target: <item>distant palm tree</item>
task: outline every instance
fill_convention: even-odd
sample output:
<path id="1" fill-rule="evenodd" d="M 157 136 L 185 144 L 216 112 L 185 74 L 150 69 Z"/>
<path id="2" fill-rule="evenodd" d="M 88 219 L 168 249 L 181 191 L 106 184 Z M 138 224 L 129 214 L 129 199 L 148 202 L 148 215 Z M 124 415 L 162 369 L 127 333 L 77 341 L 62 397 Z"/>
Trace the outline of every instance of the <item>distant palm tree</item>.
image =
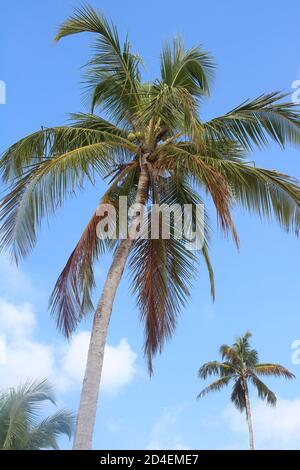
<path id="1" fill-rule="evenodd" d="M 300 114 L 293 103 L 282 101 L 283 95 L 275 92 L 247 100 L 224 115 L 205 121 L 201 117 L 203 101 L 209 96 L 214 64 L 209 54 L 199 46 L 186 49 L 178 38 L 161 49 L 159 78 L 151 82 L 143 82 L 141 72 L 142 61 L 132 49 L 128 39 L 121 41 L 115 26 L 90 6 L 79 8 L 60 28 L 55 40 L 78 33 L 90 32 L 95 35 L 94 53 L 86 70 L 93 114 L 74 114 L 69 125 L 40 129 L 15 143 L 2 156 L 0 167 L 4 182 L 11 185 L 9 192 L 0 203 L 0 249 L 11 249 L 17 259 L 26 256 L 35 245 L 39 228 L 43 219 L 54 213 L 68 197 L 81 190 L 88 181 L 98 186 L 99 176 L 110 182 L 100 201 L 114 206 L 119 216 L 118 201 L 120 196 L 127 196 L 130 205 L 134 202 L 152 207 L 152 203 L 183 208 L 201 203 L 206 193 L 212 198 L 221 228 L 238 240 L 231 214 L 231 208 L 237 204 L 265 219 L 274 218 L 284 229 L 298 233 L 300 228 L 300 190 L 297 180 L 276 171 L 260 168 L 247 161 L 248 153 L 255 147 L 264 148 L 269 141 L 275 141 L 282 148 L 289 144 L 300 146 Z M 100 215 L 95 211 L 70 256 L 55 286 L 51 299 L 51 311 L 64 335 L 70 336 L 84 317 L 93 309 L 92 292 L 95 285 L 94 265 L 105 250 L 113 250 L 113 258 L 94 315 L 91 338 L 81 396 L 73 449 L 91 449 L 106 340 L 114 301 L 126 264 L 131 272 L 132 289 L 136 296 L 145 332 L 145 351 L 151 372 L 153 355 L 162 349 L 165 342 L 174 332 L 179 314 L 189 297 L 191 284 L 201 255 L 207 267 L 211 283 L 211 293 L 214 298 L 214 277 L 209 255 L 209 237 L 206 223 L 202 249 L 198 254 L 187 249 L 186 240 L 174 237 L 153 239 L 135 238 L 139 219 L 134 217 L 128 231 L 121 240 L 104 240 L 98 237 L 96 229 L 100 221 Z"/>
<path id="2" fill-rule="evenodd" d="M 44 402 L 49 401 L 55 405 L 53 389 L 46 381 L 40 382 L 28 382 L 17 388 L 12 388 L 0 394 L 0 450 L 28 450 L 59 449 L 57 441 L 58 437 L 64 434 L 71 438 L 72 436 L 75 422 L 74 415 L 66 410 L 61 410 L 50 416 L 44 418 L 38 419 L 41 408 Z"/>
<path id="3" fill-rule="evenodd" d="M 254 450 L 254 439 L 249 396 L 248 385 L 249 383 L 255 387 L 258 393 L 259 398 L 266 401 L 270 405 L 275 406 L 277 400 L 275 395 L 257 376 L 268 376 L 283 377 L 287 379 L 292 379 L 296 377 L 287 369 L 281 365 L 269 363 L 258 363 L 258 352 L 250 347 L 249 340 L 251 333 L 247 332 L 244 336 L 238 337 L 232 346 L 222 345 L 220 349 L 220 353 L 224 362 L 213 361 L 204 364 L 199 370 L 199 377 L 205 380 L 208 376 L 215 375 L 221 377 L 212 383 L 201 391 L 197 397 L 200 398 L 211 392 L 218 391 L 230 383 L 233 383 L 231 396 L 231 400 L 237 409 L 242 412 L 246 410 L 246 416 L 249 432 L 250 449 Z"/>

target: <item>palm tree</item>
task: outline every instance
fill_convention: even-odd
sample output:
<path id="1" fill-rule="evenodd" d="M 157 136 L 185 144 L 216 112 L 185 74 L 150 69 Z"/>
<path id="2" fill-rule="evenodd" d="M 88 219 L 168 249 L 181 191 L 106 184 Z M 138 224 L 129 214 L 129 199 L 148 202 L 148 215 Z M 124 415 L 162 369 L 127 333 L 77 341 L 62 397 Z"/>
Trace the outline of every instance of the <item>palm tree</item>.
<path id="1" fill-rule="evenodd" d="M 220 354 L 225 362 L 213 361 L 204 364 L 199 370 L 198 377 L 205 380 L 208 376 L 215 375 L 219 378 L 203 389 L 199 394 L 197 398 L 201 398 L 211 392 L 219 391 L 227 385 L 232 384 L 231 400 L 235 407 L 241 412 L 246 411 L 246 417 L 249 433 L 249 439 L 250 449 L 254 451 L 254 441 L 248 384 L 253 385 L 257 391 L 258 397 L 265 401 L 272 406 L 275 406 L 277 400 L 275 395 L 259 378 L 259 376 L 266 376 L 283 377 L 287 379 L 291 379 L 295 378 L 294 374 L 284 367 L 278 364 L 258 362 L 258 352 L 250 346 L 249 339 L 252 335 L 249 331 L 244 335 L 237 338 L 235 343 L 231 347 L 225 344 L 220 347 Z"/>
<path id="2" fill-rule="evenodd" d="M 28 382 L 23 385 L 0 393 L 0 450 L 28 450 L 59 449 L 57 439 L 62 435 L 66 435 L 71 439 L 73 432 L 75 421 L 73 414 L 65 410 L 61 410 L 50 416 L 39 419 L 39 415 L 44 402 L 48 401 L 55 405 L 55 399 L 52 387 L 45 381 L 40 382 L 34 381 Z"/>
<path id="3" fill-rule="evenodd" d="M 107 189 L 100 202 L 114 205 L 118 214 L 118 196 L 127 196 L 130 201 L 145 204 L 151 211 L 151 202 L 183 205 L 200 203 L 206 193 L 213 199 L 221 229 L 231 234 L 238 245 L 238 238 L 231 215 L 231 206 L 238 204 L 266 219 L 274 218 L 285 230 L 298 232 L 300 223 L 300 192 L 298 182 L 286 175 L 272 170 L 258 168 L 246 160 L 247 153 L 255 147 L 264 147 L 272 139 L 283 149 L 287 144 L 300 145 L 300 115 L 292 103 L 282 101 L 284 95 L 274 92 L 243 103 L 224 115 L 205 122 L 200 119 L 201 105 L 208 96 L 214 64 L 209 54 L 198 46 L 187 50 L 178 38 L 163 47 L 160 59 L 160 78 L 152 82 L 143 82 L 141 76 L 142 60 L 132 49 L 127 38 L 121 43 L 116 27 L 90 6 L 84 6 L 62 24 L 55 39 L 83 32 L 95 33 L 93 55 L 86 69 L 88 96 L 91 101 L 91 113 L 73 113 L 70 125 L 41 129 L 15 143 L 3 154 L 0 164 L 4 181 L 13 185 L 1 205 L 1 248 L 10 249 L 17 260 L 27 255 L 36 243 L 37 232 L 43 218 L 53 214 L 66 198 L 82 189 L 86 181 L 98 184 L 99 177 L 110 179 Z M 145 328 L 145 351 L 151 373 L 153 355 L 163 347 L 165 340 L 172 336 L 178 315 L 189 296 L 190 285 L 197 272 L 198 254 L 202 256 L 210 277 L 212 298 L 214 295 L 214 277 L 209 255 L 209 234 L 207 213 L 203 246 L 199 253 L 186 250 L 186 239 L 164 239 L 160 235 L 157 239 L 134 237 L 140 227 L 138 214 L 134 216 L 128 233 L 120 240 L 106 240 L 96 235 L 96 229 L 101 217 L 95 211 L 60 275 L 50 299 L 51 310 L 59 328 L 68 338 L 88 312 L 93 311 L 92 292 L 95 283 L 93 266 L 105 250 L 113 250 L 113 259 L 94 316 L 87 363 L 81 396 L 74 449 L 91 449 L 91 444 L 107 333 L 115 295 L 128 258 L 132 285 Z"/>

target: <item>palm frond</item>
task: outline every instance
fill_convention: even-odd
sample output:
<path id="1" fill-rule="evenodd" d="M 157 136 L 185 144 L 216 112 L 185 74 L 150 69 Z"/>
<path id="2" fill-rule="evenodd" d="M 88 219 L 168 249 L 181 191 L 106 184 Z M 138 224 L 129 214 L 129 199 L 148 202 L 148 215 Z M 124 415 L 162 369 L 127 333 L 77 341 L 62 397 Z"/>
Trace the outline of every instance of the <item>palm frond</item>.
<path id="1" fill-rule="evenodd" d="M 250 344 L 249 339 L 253 334 L 250 332 L 246 332 L 244 335 L 237 337 L 235 342 L 233 345 L 232 349 L 237 355 L 239 359 L 242 369 L 246 368 L 251 369 L 257 365 L 258 359 L 258 352 L 254 349 L 252 349 Z"/>
<path id="2" fill-rule="evenodd" d="M 97 234 L 97 225 L 101 219 L 100 215 L 96 211 L 91 218 L 72 253 L 69 258 L 56 283 L 50 298 L 49 305 L 52 316 L 55 316 L 57 327 L 68 337 L 69 337 L 83 317 L 93 310 L 92 293 L 95 286 L 94 270 L 94 266 L 96 262 L 105 251 L 113 249 L 118 241 L 114 239 L 101 239 Z M 118 204 L 120 196 L 127 196 L 129 205 L 134 198 L 135 188 L 136 169 L 137 165 L 134 163 L 124 168 L 114 176 L 112 182 L 100 201 L 100 204 L 109 203 L 115 206 L 117 219 L 116 224 L 118 227 Z M 116 228 L 116 235 L 118 235 L 117 226 Z"/>
<path id="3" fill-rule="evenodd" d="M 183 42 L 180 38 L 175 37 L 172 44 L 166 43 L 163 48 L 161 54 L 161 79 L 169 88 L 182 88 L 186 90 L 192 95 L 198 97 L 209 93 L 209 83 L 212 77 L 212 73 L 215 66 L 210 55 L 199 47 L 195 47 L 186 51 Z"/>
<path id="4" fill-rule="evenodd" d="M 41 382 L 35 381 L 29 381 L 15 389 L 14 388 L 1 392 L 0 397 L 0 450 L 41 450 L 47 448 L 58 449 L 57 439 L 61 434 L 65 434 L 71 437 L 74 425 L 74 416 L 70 413 L 64 410 L 59 411 L 51 417 L 44 419 L 40 423 L 38 419 L 43 405 L 47 400 L 55 404 L 53 388 L 46 380 Z"/>
<path id="5" fill-rule="evenodd" d="M 64 199 L 75 194 L 76 190 L 81 190 L 85 178 L 94 184 L 96 174 L 105 175 L 114 160 L 111 153 L 116 151 L 122 144 L 109 143 L 100 141 L 72 149 L 58 155 L 47 158 L 32 166 L 17 179 L 10 192 L 1 202 L 0 210 L 1 232 L 1 248 L 10 248 L 15 259 L 26 256 L 36 243 L 36 233 L 43 218 L 53 214 L 63 203 Z M 98 132 L 90 130 L 90 132 Z"/>
<path id="6" fill-rule="evenodd" d="M 132 290 L 137 296 L 137 303 L 145 328 L 145 353 L 148 358 L 149 373 L 152 373 L 152 357 L 156 352 L 161 350 L 166 339 L 171 337 L 175 328 L 178 314 L 188 299 L 191 282 L 195 274 L 195 257 L 193 253 L 186 250 L 182 240 L 168 239 L 139 239 L 135 241 L 131 254 L 130 267 L 132 278 Z"/>
<path id="7" fill-rule="evenodd" d="M 204 380 L 208 377 L 212 375 L 227 376 L 231 376 L 236 373 L 236 371 L 234 367 L 228 362 L 227 363 L 223 362 L 224 363 L 217 361 L 210 361 L 210 362 L 203 364 L 199 370 L 198 373 L 199 378 L 204 379 Z"/>
<path id="8" fill-rule="evenodd" d="M 155 181 L 152 181 L 152 187 L 155 194 L 152 196 L 153 203 L 166 204 L 170 207 L 174 207 L 176 205 L 180 205 L 183 214 L 185 206 L 195 207 L 202 204 L 204 209 L 203 201 L 187 179 L 177 173 L 162 177 L 155 174 L 160 171 L 158 165 L 158 169 L 154 166 L 152 170 L 155 176 Z M 210 232 L 209 221 L 207 211 L 204 210 L 204 223 L 202 227 L 201 221 L 197 221 L 193 218 L 191 221 L 191 228 L 194 234 L 198 228 L 202 231 L 203 229 L 203 236 L 202 247 L 200 251 L 207 269 L 209 277 L 212 299 L 215 300 L 215 286 L 213 266 L 210 259 L 209 250 Z"/>
<path id="9" fill-rule="evenodd" d="M 213 200 L 222 230 L 226 233 L 230 230 L 237 245 L 239 244 L 239 240 L 232 219 L 230 210 L 232 202 L 232 193 L 229 185 L 225 178 L 213 166 L 206 162 L 200 156 L 185 149 L 180 145 L 171 144 L 163 152 L 156 164 L 158 168 L 172 172 L 176 175 L 181 176 L 188 177 L 195 181 L 199 186 L 204 188 L 211 196 Z"/>
<path id="10" fill-rule="evenodd" d="M 102 128 L 99 123 L 98 128 L 82 126 L 83 122 L 81 118 L 78 128 L 74 125 L 70 126 L 63 126 L 44 129 L 33 133 L 20 140 L 11 146 L 2 156 L 0 162 L 0 170 L 3 176 L 4 182 L 10 182 L 19 177 L 38 164 L 46 160 L 54 159 L 58 157 L 64 161 L 65 155 L 70 156 L 74 159 L 82 152 L 88 150 L 94 155 L 93 159 L 95 160 L 97 153 L 107 146 L 107 149 L 120 148 L 128 150 L 136 153 L 137 147 L 118 132 L 118 129 L 112 125 L 102 123 Z M 103 167 L 97 169 L 103 171 Z M 90 125 L 90 121 L 86 124 Z"/>
<path id="11" fill-rule="evenodd" d="M 219 391 L 226 386 L 227 386 L 232 378 L 231 376 L 225 376 L 215 381 L 206 387 L 198 394 L 197 398 L 199 399 L 212 392 L 215 392 Z"/>
<path id="12" fill-rule="evenodd" d="M 258 393 L 259 398 L 266 401 L 266 402 L 272 406 L 275 406 L 277 401 L 275 394 L 260 380 L 258 378 L 255 374 L 250 374 L 249 379 L 255 387 Z"/>
<path id="13" fill-rule="evenodd" d="M 240 378 L 238 378 L 235 382 L 233 387 L 232 390 L 231 396 L 231 400 L 236 408 L 241 412 L 245 409 L 246 405 L 245 398 L 245 392 Z"/>
<path id="14" fill-rule="evenodd" d="M 260 148 L 266 146 L 269 138 L 284 148 L 287 144 L 300 145 L 300 120 L 299 113 L 295 104 L 288 102 L 280 102 L 286 95 L 276 92 L 262 95 L 252 101 L 246 101 L 223 116 L 211 120 L 203 124 L 203 127 L 208 139 L 226 139 L 238 141 L 246 150 L 251 150 L 256 146 Z"/>
<path id="15" fill-rule="evenodd" d="M 61 26 L 55 38 L 56 43 L 62 38 L 67 36 L 84 32 L 96 33 L 96 39 L 94 45 L 94 56 L 87 65 L 87 81 L 93 95 L 92 100 L 92 108 L 96 105 L 102 105 L 102 108 L 109 112 L 119 121 L 126 118 L 126 113 L 134 114 L 138 105 L 138 86 L 140 79 L 139 65 L 141 64 L 141 60 L 137 55 L 132 53 L 130 44 L 127 38 L 126 38 L 122 49 L 118 33 L 116 28 L 112 23 L 110 24 L 104 16 L 89 5 L 85 5 L 76 9 L 75 14 L 65 21 Z"/>
<path id="16" fill-rule="evenodd" d="M 222 358 L 222 359 L 226 359 L 229 362 L 235 367 L 239 367 L 241 364 L 241 358 L 238 353 L 236 349 L 236 348 L 230 346 L 225 344 L 222 344 L 219 350 Z"/>
<path id="17" fill-rule="evenodd" d="M 65 410 L 61 410 L 44 419 L 32 428 L 24 438 L 21 444 L 22 450 L 31 450 L 48 449 L 59 450 L 58 439 L 62 435 L 66 435 L 70 440 L 73 434 L 75 425 L 75 417 L 73 413 Z"/>
<path id="18" fill-rule="evenodd" d="M 201 252 L 208 272 L 210 284 L 210 289 L 211 295 L 213 302 L 215 299 L 215 280 L 214 273 L 209 254 L 208 249 L 207 243 L 204 243 L 202 247 L 202 248 Z"/>
<path id="19" fill-rule="evenodd" d="M 266 363 L 260 363 L 262 364 L 257 364 L 254 369 L 256 374 L 264 376 L 268 376 L 281 377 L 288 379 L 292 379 L 296 376 L 292 373 L 286 368 L 278 364 Z"/>
<path id="20" fill-rule="evenodd" d="M 120 138 L 126 139 L 128 134 L 124 129 L 119 127 L 99 116 L 95 114 L 86 113 L 81 112 L 81 113 L 70 113 L 70 119 L 74 128 L 93 129 L 102 132 L 104 132 L 106 136 L 109 134 L 113 136 L 122 137 Z"/>
<path id="21" fill-rule="evenodd" d="M 84 315 L 93 309 L 93 305 L 91 297 L 91 290 L 95 287 L 94 271 L 93 267 L 95 262 L 106 248 L 106 244 L 97 237 L 96 228 L 100 219 L 95 213 L 90 220 L 75 248 L 69 258 L 56 283 L 49 302 L 51 313 L 55 318 L 57 326 L 68 338 L 72 333 Z"/>
<path id="22" fill-rule="evenodd" d="M 2 422 L 0 426 L 3 427 L 2 433 L 2 442 L 0 443 L 2 450 L 8 450 L 14 448 L 21 442 L 23 437 L 28 431 L 29 427 L 35 424 L 36 418 L 42 401 L 51 401 L 54 405 L 54 397 L 53 388 L 45 381 L 40 382 L 36 381 L 29 381 L 15 389 L 10 389 L 2 394 L 1 399 L 1 410 L 0 415 Z"/>
<path id="23" fill-rule="evenodd" d="M 208 163 L 225 178 L 232 190 L 233 202 L 239 204 L 248 211 L 256 213 L 264 220 L 270 220 L 275 219 L 284 230 L 294 232 L 298 236 L 300 225 L 300 193 L 299 184 L 297 180 L 279 172 L 262 168 L 255 167 L 245 162 L 240 162 L 210 157 L 203 157 L 203 160 Z"/>
<path id="24" fill-rule="evenodd" d="M 193 126 L 193 124 L 197 119 L 197 102 L 194 97 L 190 94 L 188 90 L 183 87 L 170 87 L 162 81 L 157 81 L 152 84 L 147 94 L 148 100 L 144 99 L 137 115 L 137 124 L 142 127 L 148 125 L 151 120 L 161 123 L 163 128 L 171 132 L 174 130 L 183 132 L 184 134 L 188 134 Z"/>

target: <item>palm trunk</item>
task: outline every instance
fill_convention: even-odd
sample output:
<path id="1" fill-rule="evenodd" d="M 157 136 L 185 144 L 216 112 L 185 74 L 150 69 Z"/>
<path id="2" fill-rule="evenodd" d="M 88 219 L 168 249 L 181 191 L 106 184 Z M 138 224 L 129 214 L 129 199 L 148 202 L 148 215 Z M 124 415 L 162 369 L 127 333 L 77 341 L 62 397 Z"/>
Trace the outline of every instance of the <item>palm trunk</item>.
<path id="1" fill-rule="evenodd" d="M 254 450 L 254 436 L 253 431 L 252 420 L 250 404 L 248 389 L 247 383 L 245 383 L 244 391 L 245 395 L 246 415 L 247 422 L 248 426 L 249 434 L 249 438 L 250 450 Z"/>
<path id="2" fill-rule="evenodd" d="M 83 383 L 78 414 L 73 450 L 90 450 L 92 446 L 92 439 L 97 407 L 98 396 L 104 357 L 104 352 L 109 324 L 114 300 L 125 266 L 133 240 L 132 236 L 136 231 L 140 219 L 137 216 L 132 222 L 129 231 L 129 237 L 121 242 L 116 252 L 107 276 L 99 302 L 96 309 L 93 324 L 87 359 L 87 363 Z M 143 164 L 141 168 L 135 202 L 138 204 L 145 204 L 147 197 L 147 190 L 149 178 L 147 167 Z"/>

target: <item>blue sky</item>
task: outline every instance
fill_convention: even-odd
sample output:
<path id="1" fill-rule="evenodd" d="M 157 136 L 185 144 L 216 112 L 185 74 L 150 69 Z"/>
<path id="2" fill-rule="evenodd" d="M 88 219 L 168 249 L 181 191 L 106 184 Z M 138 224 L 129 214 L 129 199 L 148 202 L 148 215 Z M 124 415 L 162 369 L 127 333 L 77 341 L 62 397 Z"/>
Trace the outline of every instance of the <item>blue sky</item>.
<path id="1" fill-rule="evenodd" d="M 224 239 L 213 222 L 212 258 L 216 276 L 217 298 L 213 305 L 210 299 L 208 280 L 203 265 L 192 293 L 192 300 L 180 318 L 175 336 L 156 360 L 154 378 L 148 378 L 142 350 L 143 334 L 134 300 L 129 291 L 128 276 L 122 282 L 117 297 L 110 327 L 104 387 L 100 400 L 93 447 L 100 449 L 173 448 L 216 449 L 248 447 L 245 424 L 229 404 L 229 389 L 197 402 L 195 398 L 202 385 L 197 378 L 197 370 L 203 362 L 216 358 L 220 344 L 232 342 L 236 336 L 250 330 L 262 360 L 282 363 L 300 377 L 300 365 L 293 364 L 291 343 L 300 337 L 299 294 L 299 241 L 283 232 L 274 224 L 265 223 L 236 209 L 234 216 L 242 247 L 237 251 L 232 241 Z M 296 0 L 262 2 L 257 0 L 241 2 L 237 0 L 206 2 L 192 0 L 152 1 L 146 4 L 136 1 L 103 1 L 93 0 L 93 4 L 114 20 L 122 34 L 128 33 L 134 49 L 141 54 L 146 64 L 145 79 L 154 79 L 159 71 L 158 60 L 161 43 L 177 33 L 181 34 L 187 46 L 202 43 L 214 56 L 218 66 L 211 99 L 203 107 L 203 118 L 222 114 L 246 99 L 275 90 L 291 91 L 292 81 L 300 79 L 299 36 L 300 3 Z M 6 344 L 6 359 L 0 362 L 0 387 L 14 384 L 26 376 L 50 376 L 56 386 L 60 404 L 76 411 L 80 389 L 80 367 L 87 342 L 90 320 L 82 324 L 72 344 L 68 345 L 56 330 L 47 310 L 48 298 L 58 275 L 97 204 L 105 185 L 94 188 L 89 187 L 75 199 L 67 202 L 62 210 L 42 228 L 36 249 L 17 271 L 2 256 L 0 264 L 0 341 Z M 88 60 L 90 37 L 84 36 L 69 38 L 54 47 L 52 40 L 58 25 L 72 12 L 77 0 L 53 0 L 17 2 L 2 0 L 0 36 L 1 53 L 0 76 L 7 86 L 7 104 L 0 106 L 0 152 L 24 135 L 42 127 L 64 123 L 68 113 L 85 110 L 82 103 L 81 66 Z M 258 404 L 253 396 L 254 419 L 258 448 L 300 448 L 296 433 L 300 425 L 300 383 L 298 378 L 292 383 L 268 380 L 280 398 L 277 410 L 273 411 Z M 287 149 L 284 153 L 272 145 L 267 151 L 253 153 L 249 158 L 261 166 L 279 170 L 300 178 L 299 150 Z M 98 296 L 110 261 L 106 256 L 97 267 Z"/>

